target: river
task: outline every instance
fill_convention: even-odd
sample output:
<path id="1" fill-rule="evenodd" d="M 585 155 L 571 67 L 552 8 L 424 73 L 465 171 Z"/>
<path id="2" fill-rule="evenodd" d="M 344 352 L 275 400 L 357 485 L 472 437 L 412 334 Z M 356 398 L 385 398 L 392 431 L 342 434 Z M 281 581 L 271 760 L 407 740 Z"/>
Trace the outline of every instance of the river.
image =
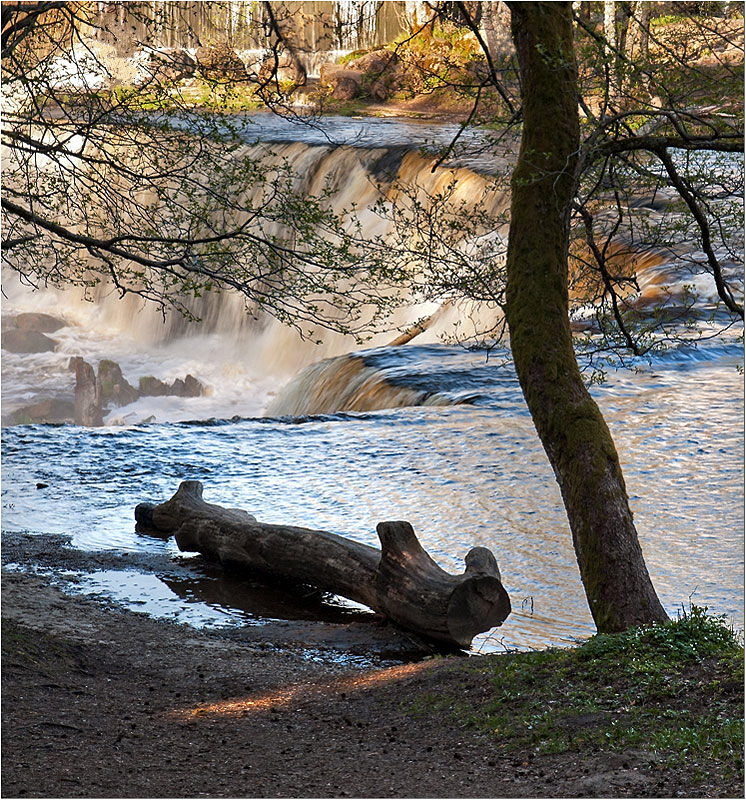
<path id="1" fill-rule="evenodd" d="M 256 330 L 216 325 L 199 330 L 153 334 L 154 321 L 113 312 L 113 302 L 83 303 L 71 293 L 31 293 L 5 280 L 4 316 L 30 310 L 57 313 L 68 323 L 56 333 L 57 351 L 35 355 L 3 353 L 3 410 L 43 397 L 72 393 L 74 381 L 66 366 L 71 355 L 118 360 L 129 381 L 150 373 L 169 380 L 191 372 L 212 389 L 200 398 L 149 397 L 109 413 L 102 428 L 39 424 L 4 427 L 2 447 L 2 530 L 64 534 L 77 549 L 164 554 L 177 562 L 189 558 L 172 543 L 137 534 L 132 511 L 140 501 L 165 501 L 185 478 L 202 480 L 207 501 L 244 508 L 261 520 L 330 530 L 375 546 L 377 521 L 408 518 L 431 555 L 448 571 L 462 571 L 462 558 L 472 545 L 485 545 L 496 554 L 514 610 L 502 627 L 474 639 L 474 652 L 566 645 L 593 633 L 557 485 L 532 425 L 513 371 L 498 347 L 490 352 L 439 342 L 433 334 L 393 348 L 380 339 L 366 349 L 333 337 L 320 347 L 299 343 L 293 334 L 275 323 Z M 693 603 L 727 616 L 738 629 L 744 627 L 743 409 L 742 346 L 732 333 L 699 344 L 675 348 L 631 369 L 609 371 L 606 382 L 592 388 L 617 442 L 646 562 L 666 610 L 673 616 Z M 105 596 L 131 608 L 200 626 L 242 626 L 300 613 L 241 593 L 241 587 L 188 560 L 195 581 L 179 588 L 165 576 L 136 570 L 98 571 L 75 576 L 75 590 Z M 331 408 L 318 404 L 318 374 L 292 378 L 307 364 L 353 350 L 330 365 L 332 395 L 345 395 L 337 364 L 353 365 L 363 401 Z M 356 139 L 359 127 L 372 137 L 376 126 L 389 145 L 396 130 L 405 142 L 413 123 L 345 123 Z"/>

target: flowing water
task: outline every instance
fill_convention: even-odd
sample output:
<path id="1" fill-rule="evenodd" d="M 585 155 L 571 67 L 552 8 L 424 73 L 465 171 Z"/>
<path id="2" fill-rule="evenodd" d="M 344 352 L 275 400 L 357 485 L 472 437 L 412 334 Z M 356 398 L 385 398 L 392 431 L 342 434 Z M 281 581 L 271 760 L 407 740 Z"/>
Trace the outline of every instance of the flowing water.
<path id="1" fill-rule="evenodd" d="M 463 555 L 476 544 L 494 551 L 515 610 L 501 628 L 475 639 L 475 650 L 566 644 L 593 631 L 557 486 L 526 409 L 514 373 L 499 349 L 489 352 L 439 343 L 435 325 L 405 345 L 387 346 L 396 334 L 387 331 L 364 350 L 342 335 L 328 335 L 321 346 L 301 341 L 294 332 L 270 322 L 245 324 L 240 305 L 223 296 L 198 329 L 163 323 L 149 311 L 123 307 L 105 296 L 86 304 L 72 293 L 31 293 L 7 279 L 3 315 L 32 310 L 61 315 L 68 325 L 52 335 L 59 343 L 56 351 L 34 355 L 3 352 L 3 413 L 46 397 L 73 396 L 74 378 L 66 366 L 71 355 L 118 360 L 128 381 L 151 374 L 168 381 L 191 372 L 211 389 L 200 398 L 146 397 L 109 413 L 102 428 L 88 429 L 70 425 L 21 425 L 3 428 L 3 530 L 69 535 L 76 549 L 161 555 L 185 566 L 186 579 L 134 570 L 96 571 L 79 577 L 82 590 L 105 595 L 136 609 L 205 626 L 261 624 L 263 620 L 321 614 L 282 599 L 275 589 L 260 590 L 204 570 L 169 542 L 137 534 L 132 511 L 139 502 L 167 500 L 185 478 L 203 481 L 207 501 L 246 509 L 262 521 L 326 529 L 376 546 L 375 523 L 388 519 L 409 519 L 429 553 L 448 571 L 461 572 Z M 671 614 L 692 601 L 743 625 L 743 417 L 742 346 L 727 336 L 662 354 L 632 370 L 610 372 L 606 384 L 592 388 L 618 445 L 646 561 L 664 605 Z M 284 154 L 312 161 L 324 175 L 350 155 L 324 144 L 321 155 L 296 142 Z M 398 321 L 403 327 L 438 308 L 416 303 Z M 341 601 L 336 614 L 354 613 L 354 606 Z M 404 158 L 399 169 L 417 170 Z M 339 190 L 361 193 L 360 185 Z"/>
<path id="2" fill-rule="evenodd" d="M 132 512 L 137 502 L 166 500 L 184 478 L 202 480 L 207 500 L 247 509 L 264 521 L 327 529 L 376 545 L 375 524 L 382 519 L 410 519 L 428 551 L 446 570 L 461 571 L 461 558 L 472 545 L 484 545 L 495 552 L 515 611 L 493 638 L 477 638 L 475 647 L 533 647 L 565 643 L 593 632 L 557 488 L 526 411 L 513 372 L 478 353 L 448 346 L 412 346 L 374 351 L 360 357 L 389 384 L 393 403 L 398 391 L 439 392 L 467 405 L 409 407 L 296 418 L 257 418 L 105 427 L 100 429 L 43 425 L 6 428 L 3 437 L 3 528 L 69 534 L 75 548 L 177 552 L 175 545 L 135 534 Z M 736 369 L 740 346 L 715 345 L 704 351 L 678 353 L 637 374 L 617 373 L 595 392 L 619 446 L 646 561 L 666 608 L 672 613 L 692 601 L 729 616 L 742 627 L 743 559 L 742 382 Z M 155 579 L 124 573 L 108 577 L 94 574 L 89 587 L 135 603 L 146 597 L 151 611 L 173 614 L 175 594 Z M 194 596 L 178 601 L 178 618 L 198 624 L 227 624 L 272 617 L 267 608 L 245 609 L 235 593 L 219 602 Z"/>

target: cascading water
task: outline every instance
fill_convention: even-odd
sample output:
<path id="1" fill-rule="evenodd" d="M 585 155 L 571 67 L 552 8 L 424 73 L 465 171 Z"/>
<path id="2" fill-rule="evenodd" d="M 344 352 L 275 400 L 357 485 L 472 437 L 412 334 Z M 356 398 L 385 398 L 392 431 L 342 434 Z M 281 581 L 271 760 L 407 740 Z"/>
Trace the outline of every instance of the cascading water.
<path id="1" fill-rule="evenodd" d="M 3 429 L 3 528 L 71 535 L 75 547 L 179 556 L 174 544 L 136 535 L 131 510 L 142 500 L 166 500 L 184 478 L 203 480 L 207 500 L 246 509 L 262 520 L 330 530 L 375 545 L 375 524 L 382 519 L 410 519 L 428 551 L 449 571 L 461 570 L 457 556 L 477 544 L 495 551 L 515 611 L 496 635 L 478 638 L 476 648 L 533 647 L 567 643 L 592 631 L 558 490 L 536 436 L 513 371 L 499 348 L 489 354 L 439 342 L 463 313 L 456 304 L 418 303 L 400 308 L 392 326 L 363 348 L 341 334 L 325 333 L 320 346 L 271 320 L 247 320 L 240 298 L 226 294 L 209 297 L 200 308 L 201 326 L 174 319 L 164 323 L 152 309 L 129 306 L 106 294 L 89 303 L 71 293 L 31 292 L 5 281 L 4 317 L 23 311 L 44 311 L 63 317 L 68 326 L 48 335 L 60 342 L 56 351 L 36 354 L 3 353 L 3 414 L 41 397 L 72 395 L 74 378 L 66 369 L 69 356 L 116 359 L 131 382 L 148 373 L 167 380 L 193 373 L 213 391 L 201 398 L 150 397 L 111 411 L 102 429 L 37 424 Z M 637 364 L 639 371 L 611 372 L 605 385 L 593 389 L 619 447 L 646 561 L 666 608 L 673 614 L 690 599 L 743 625 L 743 510 L 741 345 L 727 336 L 694 346 L 682 347 Z M 391 236 L 388 220 L 372 211 L 382 158 L 402 183 L 431 189 L 450 172 L 430 173 L 430 163 L 414 153 L 394 154 L 385 148 L 334 148 L 321 141 L 272 143 L 273 152 L 297 166 L 309 193 L 331 184 L 338 210 L 355 200 L 365 232 Z M 196 624 L 227 625 L 254 624 L 285 612 L 230 599 L 236 583 L 218 600 L 199 583 L 220 581 L 190 565 L 195 581 L 177 592 L 166 573 L 143 588 L 142 575 L 129 571 L 78 576 L 82 590 L 108 594 L 128 605 Z M 650 291 L 672 283 L 669 260 L 651 259 L 639 268 Z M 482 176 L 462 170 L 464 197 L 489 184 Z M 393 145 L 392 128 L 381 124 L 379 131 Z M 268 145 L 245 145 L 255 154 Z M 283 388 L 304 366 L 309 369 Z"/>
<path id="2" fill-rule="evenodd" d="M 103 357 L 119 362 L 126 379 L 136 385 L 139 378 L 149 374 L 170 381 L 190 372 L 210 388 L 209 399 L 187 403 L 180 398 L 144 398 L 127 407 L 112 409 L 105 421 L 110 424 L 186 419 L 204 414 L 208 404 L 215 416 L 256 415 L 262 412 L 280 384 L 313 362 L 362 348 L 353 336 L 318 327 L 303 334 L 264 314 L 247 314 L 245 298 L 237 292 L 206 292 L 189 306 L 202 322 L 195 323 L 175 312 L 166 314 L 132 294 L 121 297 L 110 285 L 100 285 L 93 290 L 31 292 L 10 275 L 4 275 L 5 316 L 26 311 L 43 311 L 61 316 L 68 325 L 55 333 L 56 351 L 34 355 L 6 354 L 4 366 L 3 412 L 6 423 L 18 409 L 51 397 L 72 400 L 75 379 L 68 369 L 68 358 L 77 355 L 94 362 Z M 296 141 L 248 144 L 233 155 L 237 160 L 262 161 L 269 167 L 289 165 L 296 190 L 309 197 L 330 191 L 329 207 L 337 214 L 346 215 L 351 208 L 365 238 L 391 240 L 400 235 L 399 224 L 376 207 L 382 199 L 389 206 L 408 187 L 417 201 L 425 203 L 430 195 L 447 192 L 452 209 L 473 209 L 479 203 L 494 215 L 506 204 L 505 195 L 486 178 L 465 168 L 432 168 L 432 160 L 399 148 L 362 148 L 316 144 Z M 364 343 L 368 347 L 389 344 L 400 330 L 407 330 L 424 317 L 430 317 L 430 323 L 417 338 L 418 343 L 436 341 L 459 325 L 459 334 L 466 339 L 495 325 L 495 308 L 485 304 L 436 303 L 400 296 L 385 328 Z M 30 379 L 30 369 L 43 376 L 43 381 Z M 265 223 L 263 235 L 276 232 Z"/>

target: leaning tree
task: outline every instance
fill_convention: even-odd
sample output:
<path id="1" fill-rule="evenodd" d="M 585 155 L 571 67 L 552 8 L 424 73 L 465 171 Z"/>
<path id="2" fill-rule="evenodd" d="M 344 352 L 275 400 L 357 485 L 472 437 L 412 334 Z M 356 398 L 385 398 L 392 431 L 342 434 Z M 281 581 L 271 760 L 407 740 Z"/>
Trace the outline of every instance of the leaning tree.
<path id="1" fill-rule="evenodd" d="M 511 4 L 513 33 L 522 77 L 523 123 L 520 154 L 513 174 L 510 234 L 508 250 L 506 312 L 514 361 L 526 401 L 558 482 L 570 524 L 581 577 L 596 626 L 601 631 L 622 630 L 633 625 L 667 618 L 647 571 L 635 528 L 616 449 L 600 410 L 586 388 L 576 360 L 568 313 L 568 262 L 571 207 L 576 194 L 580 135 L 571 7 L 569 3 Z"/>
<path id="2" fill-rule="evenodd" d="M 587 390 L 575 357 L 579 348 L 590 365 L 602 355 L 616 360 L 642 356 L 681 340 L 693 345 L 712 330 L 693 324 L 704 316 L 716 319 L 720 330 L 742 323 L 742 243 L 739 239 L 743 185 L 742 149 L 743 39 L 738 22 L 689 14 L 662 27 L 654 27 L 645 3 L 606 3 L 604 18 L 594 20 L 583 2 L 574 17 L 571 3 L 509 3 L 518 76 L 509 54 L 492 52 L 484 34 L 484 14 L 495 13 L 500 3 L 438 3 L 430 24 L 458 24 L 471 31 L 486 53 L 483 65 L 469 81 L 453 70 L 440 81 L 473 100 L 470 120 L 491 122 L 507 140 L 516 126 L 520 131 L 520 150 L 512 178 L 506 283 L 501 269 L 494 269 L 492 293 L 505 310 L 513 358 L 526 401 L 561 490 L 586 595 L 598 630 L 613 631 L 666 618 L 643 560 L 616 448 L 600 411 Z M 633 266 L 652 254 L 655 259 L 674 258 L 679 274 L 669 279 L 685 288 L 662 286 L 651 302 L 642 290 Z M 596 326 L 584 342 L 571 332 L 572 310 L 593 308 Z M 692 281 L 706 275 L 714 286 L 715 302 L 703 313 Z M 666 213 L 649 218 L 657 196 Z"/>

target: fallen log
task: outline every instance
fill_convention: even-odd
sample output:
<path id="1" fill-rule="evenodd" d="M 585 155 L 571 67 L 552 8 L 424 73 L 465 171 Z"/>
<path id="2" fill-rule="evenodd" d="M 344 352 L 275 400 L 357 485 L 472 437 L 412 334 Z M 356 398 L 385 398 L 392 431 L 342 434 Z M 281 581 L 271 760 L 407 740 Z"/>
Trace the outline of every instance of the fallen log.
<path id="1" fill-rule="evenodd" d="M 466 569 L 462 575 L 451 575 L 440 568 L 422 548 L 409 522 L 381 522 L 376 526 L 382 550 L 327 532 L 289 526 L 261 523 L 245 511 L 206 503 L 202 498 L 203 487 L 199 481 L 184 481 L 171 499 L 159 505 L 140 503 L 134 511 L 139 524 L 153 531 L 174 536 L 181 551 L 197 552 L 228 567 L 235 567 L 312 585 L 321 590 L 349 598 L 383 614 L 396 623 L 427 638 L 456 647 L 468 647 L 475 635 L 502 624 L 511 611 L 510 601 L 501 581 L 498 566 L 492 553 L 484 547 L 474 547 L 465 556 Z"/>

